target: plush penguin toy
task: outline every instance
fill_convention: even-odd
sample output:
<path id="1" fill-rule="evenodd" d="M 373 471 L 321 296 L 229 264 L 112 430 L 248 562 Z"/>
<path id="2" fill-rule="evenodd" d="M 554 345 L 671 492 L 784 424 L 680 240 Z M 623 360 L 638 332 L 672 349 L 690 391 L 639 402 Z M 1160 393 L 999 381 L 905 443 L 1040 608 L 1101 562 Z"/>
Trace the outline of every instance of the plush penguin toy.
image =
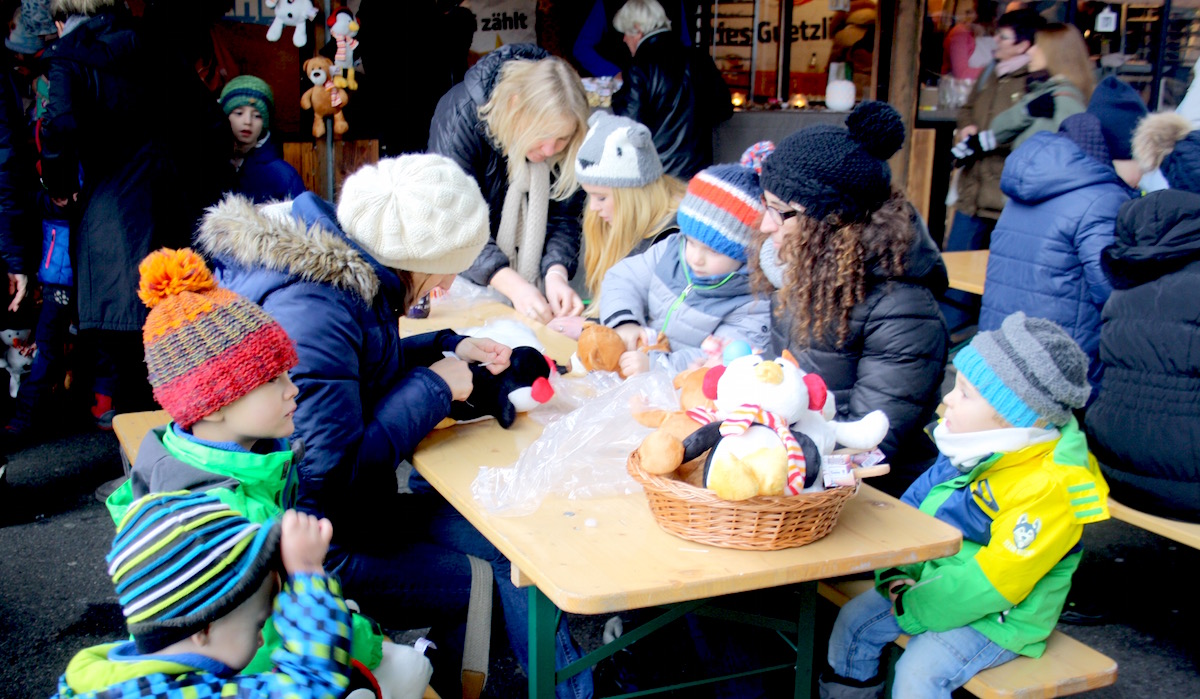
<path id="1" fill-rule="evenodd" d="M 512 425 L 518 413 L 528 411 L 552 398 L 554 391 L 549 381 L 551 374 L 557 372 L 557 367 L 552 360 L 533 347 L 523 346 L 513 348 L 509 367 L 499 374 L 493 375 L 485 366 L 474 364 L 470 366 L 473 376 L 473 391 L 467 401 L 456 401 L 452 403 L 449 418 L 458 422 L 468 422 L 490 417 L 496 418 L 500 425 L 506 429 Z"/>

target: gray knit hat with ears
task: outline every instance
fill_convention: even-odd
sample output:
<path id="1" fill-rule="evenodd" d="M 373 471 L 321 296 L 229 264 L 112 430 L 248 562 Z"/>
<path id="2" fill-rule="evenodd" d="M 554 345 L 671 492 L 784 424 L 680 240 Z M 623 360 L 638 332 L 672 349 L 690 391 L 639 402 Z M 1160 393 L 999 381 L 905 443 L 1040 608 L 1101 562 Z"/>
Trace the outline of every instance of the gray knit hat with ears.
<path id="1" fill-rule="evenodd" d="M 659 179 L 663 173 L 663 168 L 652 139 L 652 134 L 646 126 L 626 117 L 615 116 L 604 112 L 596 112 L 589 119 L 589 131 L 576 157 L 575 168 L 577 182 L 588 185 L 624 188 L 645 186 Z"/>

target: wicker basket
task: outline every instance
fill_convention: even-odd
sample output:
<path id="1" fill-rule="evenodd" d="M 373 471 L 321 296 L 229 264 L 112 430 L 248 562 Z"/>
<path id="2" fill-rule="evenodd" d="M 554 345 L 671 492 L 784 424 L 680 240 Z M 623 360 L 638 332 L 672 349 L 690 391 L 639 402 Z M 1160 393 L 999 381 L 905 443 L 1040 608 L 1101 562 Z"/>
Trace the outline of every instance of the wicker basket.
<path id="1" fill-rule="evenodd" d="M 660 527 L 669 533 L 688 540 L 719 547 L 748 550 L 777 550 L 805 545 L 826 536 L 833 528 L 845 504 L 858 490 L 857 486 L 832 488 L 824 491 L 790 496 L 759 496 L 740 501 L 729 501 L 704 488 L 697 487 L 672 477 L 649 474 L 641 468 L 639 453 L 635 450 L 627 460 L 627 470 L 644 488 L 651 512 Z"/>

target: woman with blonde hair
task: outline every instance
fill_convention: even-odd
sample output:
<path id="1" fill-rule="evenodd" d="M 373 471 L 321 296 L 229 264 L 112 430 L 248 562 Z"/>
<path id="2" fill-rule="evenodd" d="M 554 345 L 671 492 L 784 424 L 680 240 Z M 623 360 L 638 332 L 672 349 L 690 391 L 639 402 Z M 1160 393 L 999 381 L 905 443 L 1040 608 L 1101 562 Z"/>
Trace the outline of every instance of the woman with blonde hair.
<path id="1" fill-rule="evenodd" d="M 656 242 L 679 230 L 675 220 L 676 211 L 686 191 L 686 183 L 665 174 L 648 128 L 634 120 L 598 112 L 589 119 L 590 128 L 575 160 L 575 177 L 589 197 L 583 224 L 585 283 L 592 299 L 598 300 L 604 276 L 612 266 L 626 257 L 642 253 Z M 595 317 L 599 305 L 593 304 L 586 315 Z"/>
<path id="2" fill-rule="evenodd" d="M 1011 144 L 1013 151 L 1038 131 L 1056 132 L 1064 119 L 1085 111 L 1095 84 L 1094 72 L 1086 45 L 1078 29 L 1071 25 L 1052 23 L 1036 31 L 1033 46 L 1028 50 L 1029 60 L 1025 96 L 1018 102 L 992 119 L 988 130 L 970 136 L 952 150 L 961 162 L 994 150 L 998 145 Z"/>
<path id="3" fill-rule="evenodd" d="M 580 219 L 584 201 L 572 165 L 586 133 L 589 109 L 581 81 L 570 65 L 533 45 L 512 44 L 485 55 L 439 102 L 432 121 L 428 151 L 452 158 L 477 181 L 489 205 L 491 238 L 472 266 L 461 275 L 479 286 L 489 285 L 507 297 L 519 313 L 544 323 L 556 317 L 580 315 L 584 304 L 568 282 L 575 272 L 580 245 Z"/>

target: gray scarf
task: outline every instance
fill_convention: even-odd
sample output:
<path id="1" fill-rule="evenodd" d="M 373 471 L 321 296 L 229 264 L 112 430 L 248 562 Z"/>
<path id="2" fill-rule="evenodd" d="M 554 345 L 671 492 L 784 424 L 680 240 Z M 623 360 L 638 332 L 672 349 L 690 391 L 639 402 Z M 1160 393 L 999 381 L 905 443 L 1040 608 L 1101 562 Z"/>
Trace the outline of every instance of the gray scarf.
<path id="1" fill-rule="evenodd" d="M 767 238 L 763 243 L 760 249 L 759 260 L 760 267 L 769 281 L 777 290 L 783 288 L 786 266 L 781 263 L 778 258 L 775 246 L 771 238 Z"/>
<path id="2" fill-rule="evenodd" d="M 500 224 L 496 239 L 497 245 L 507 257 L 511 266 L 527 281 L 536 286 L 540 280 L 541 259 L 545 240 L 548 208 L 550 194 L 549 177 L 550 169 L 547 163 L 526 162 L 515 181 L 510 181 L 503 205 Z M 524 173 L 529 175 L 524 178 L 520 177 Z"/>

